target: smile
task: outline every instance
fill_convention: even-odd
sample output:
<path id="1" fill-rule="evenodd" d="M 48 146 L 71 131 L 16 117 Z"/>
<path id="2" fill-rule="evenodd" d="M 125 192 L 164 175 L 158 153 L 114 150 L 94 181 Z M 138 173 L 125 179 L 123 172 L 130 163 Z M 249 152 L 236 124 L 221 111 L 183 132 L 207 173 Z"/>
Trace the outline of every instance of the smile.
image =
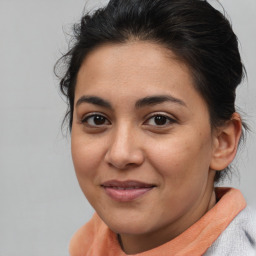
<path id="1" fill-rule="evenodd" d="M 111 198 L 116 201 L 123 202 L 128 202 L 136 199 L 153 189 L 156 186 L 152 184 L 149 184 L 137 181 L 130 181 L 132 180 L 126 181 L 122 181 L 112 180 L 110 181 L 104 182 L 101 186 L 103 187 L 107 195 Z"/>

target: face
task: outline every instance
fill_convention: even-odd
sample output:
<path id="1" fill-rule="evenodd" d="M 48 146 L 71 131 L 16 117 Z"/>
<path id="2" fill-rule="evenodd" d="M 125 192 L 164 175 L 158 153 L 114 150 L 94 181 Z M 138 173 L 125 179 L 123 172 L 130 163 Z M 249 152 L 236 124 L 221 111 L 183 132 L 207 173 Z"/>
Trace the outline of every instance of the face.
<path id="1" fill-rule="evenodd" d="M 143 42 L 132 42 L 127 44 L 101 46 L 89 54 L 84 61 L 78 74 L 75 95 L 72 132 L 72 156 L 77 177 L 82 190 L 89 201 L 103 221 L 114 231 L 124 236 L 155 234 L 176 233 L 182 232 L 204 214 L 207 209 L 213 188 L 214 173 L 210 169 L 212 158 L 213 142 L 208 110 L 205 101 L 194 88 L 193 81 L 188 68 L 174 57 L 173 53 L 159 45 Z"/>

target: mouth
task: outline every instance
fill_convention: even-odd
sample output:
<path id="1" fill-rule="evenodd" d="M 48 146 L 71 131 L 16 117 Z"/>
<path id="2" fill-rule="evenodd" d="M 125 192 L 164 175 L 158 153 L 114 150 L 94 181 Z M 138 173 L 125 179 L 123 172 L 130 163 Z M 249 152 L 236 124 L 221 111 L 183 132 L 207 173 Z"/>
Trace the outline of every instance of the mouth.
<path id="1" fill-rule="evenodd" d="M 132 201 L 140 197 L 146 193 L 152 190 L 157 185 L 137 181 L 129 180 L 125 181 L 111 180 L 110 181 L 104 182 L 101 186 L 109 197 L 116 201 L 123 202 L 127 202 Z"/>

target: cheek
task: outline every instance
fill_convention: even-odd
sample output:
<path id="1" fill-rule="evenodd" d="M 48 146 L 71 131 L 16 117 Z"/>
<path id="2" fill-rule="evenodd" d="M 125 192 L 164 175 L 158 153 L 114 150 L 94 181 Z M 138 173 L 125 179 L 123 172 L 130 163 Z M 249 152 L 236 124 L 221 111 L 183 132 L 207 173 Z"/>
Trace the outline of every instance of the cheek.
<path id="1" fill-rule="evenodd" d="M 96 169 L 100 162 L 102 151 L 101 151 L 98 143 L 94 143 L 94 142 L 87 138 L 84 138 L 84 136 L 79 136 L 75 134 L 72 134 L 71 141 L 71 145 L 72 157 L 74 166 L 78 179 L 83 178 L 90 177 L 94 175 Z"/>
<path id="2" fill-rule="evenodd" d="M 73 163 L 77 178 L 79 184 L 81 189 L 89 202 L 94 208 L 96 200 L 95 202 L 95 194 L 97 194 L 99 181 L 97 180 L 97 176 L 99 168 L 101 161 L 100 161 L 102 157 L 100 149 L 99 144 L 93 142 L 88 139 L 85 139 L 84 136 L 72 136 L 71 143 L 71 147 Z"/>
<path id="3" fill-rule="evenodd" d="M 210 136 L 207 134 L 203 135 L 194 133 L 187 132 L 182 134 L 181 136 L 176 135 L 176 136 L 156 144 L 153 148 L 152 146 L 151 157 L 148 158 L 151 159 L 151 164 L 154 165 L 155 169 L 159 171 L 161 175 L 165 177 L 169 177 L 179 183 L 185 181 L 183 180 L 187 178 L 191 179 L 195 179 L 204 173 L 207 174 L 209 169 L 210 162 L 211 156 L 211 149 Z"/>

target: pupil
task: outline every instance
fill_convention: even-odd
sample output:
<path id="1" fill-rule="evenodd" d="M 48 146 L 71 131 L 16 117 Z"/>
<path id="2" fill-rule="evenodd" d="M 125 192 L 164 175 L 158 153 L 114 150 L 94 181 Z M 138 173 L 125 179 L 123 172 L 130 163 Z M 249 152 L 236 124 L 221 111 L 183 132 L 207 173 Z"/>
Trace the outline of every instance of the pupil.
<path id="1" fill-rule="evenodd" d="M 105 118 L 101 116 L 95 116 L 94 119 L 94 123 L 97 125 L 101 125 L 105 123 Z"/>
<path id="2" fill-rule="evenodd" d="M 166 123 L 166 117 L 160 116 L 156 116 L 155 119 L 155 123 L 158 125 L 165 125 Z"/>

